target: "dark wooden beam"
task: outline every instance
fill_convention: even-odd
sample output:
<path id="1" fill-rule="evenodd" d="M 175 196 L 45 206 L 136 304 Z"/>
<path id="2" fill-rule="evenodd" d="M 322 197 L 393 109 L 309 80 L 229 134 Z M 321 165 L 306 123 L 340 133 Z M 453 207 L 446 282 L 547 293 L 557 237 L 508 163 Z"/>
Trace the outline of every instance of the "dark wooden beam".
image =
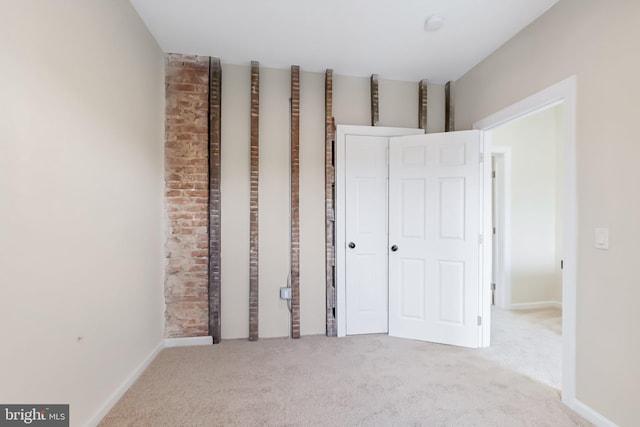
<path id="1" fill-rule="evenodd" d="M 333 96 L 332 97 L 333 70 L 327 69 L 325 75 L 325 243 L 326 287 L 326 335 L 332 337 L 337 336 L 337 329 L 335 313 L 336 304 L 335 277 L 334 271 L 335 267 L 335 253 L 334 230 L 335 219 L 334 208 L 334 185 L 335 181 L 334 162 L 334 143 L 335 137 L 332 108 Z"/>
<path id="2" fill-rule="evenodd" d="M 379 121 L 379 93 L 378 76 L 377 74 L 373 74 L 370 79 L 371 108 L 371 126 L 376 126 Z"/>
<path id="3" fill-rule="evenodd" d="M 250 157 L 250 272 L 249 295 L 249 340 L 252 341 L 258 340 L 259 328 L 259 208 L 259 62 L 251 61 L 251 82 Z"/>
<path id="4" fill-rule="evenodd" d="M 291 337 L 295 339 L 300 338 L 300 235 L 299 212 L 299 176 L 300 172 L 299 149 L 300 98 L 300 67 L 295 65 L 291 67 L 291 106 L 290 110 L 291 138 L 291 187 L 290 191 L 291 197 L 291 292 Z"/>
<path id="5" fill-rule="evenodd" d="M 451 82 L 447 82 L 445 86 L 445 131 L 450 132 L 455 130 L 454 110 L 455 108 L 454 84 Z"/>
<path id="6" fill-rule="evenodd" d="M 209 194 L 209 267 L 208 283 L 209 305 L 209 334 L 213 339 L 214 344 L 219 343 L 221 339 L 221 223 L 221 90 L 222 68 L 219 58 L 210 58 L 209 69 Z"/>
<path id="7" fill-rule="evenodd" d="M 421 80 L 418 85 L 419 94 L 418 107 L 418 117 L 419 129 L 423 129 L 426 134 L 427 130 L 427 80 Z"/>

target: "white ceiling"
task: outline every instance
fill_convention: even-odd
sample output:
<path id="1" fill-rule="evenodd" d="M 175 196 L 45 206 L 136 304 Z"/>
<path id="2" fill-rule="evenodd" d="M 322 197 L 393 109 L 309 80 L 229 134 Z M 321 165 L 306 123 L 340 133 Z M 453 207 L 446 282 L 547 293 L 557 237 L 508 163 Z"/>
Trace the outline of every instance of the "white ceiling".
<path id="1" fill-rule="evenodd" d="M 302 70 L 321 72 L 330 67 L 337 74 L 364 76 L 379 74 L 382 79 L 416 81 L 426 78 L 435 84 L 457 79 L 555 4 L 559 0 L 130 0 L 164 52 L 217 56 L 223 63 L 244 64 L 256 59 L 265 67 L 287 68 L 291 65 L 300 65 Z M 444 26 L 437 32 L 424 32 L 424 21 L 433 14 L 444 16 Z"/>

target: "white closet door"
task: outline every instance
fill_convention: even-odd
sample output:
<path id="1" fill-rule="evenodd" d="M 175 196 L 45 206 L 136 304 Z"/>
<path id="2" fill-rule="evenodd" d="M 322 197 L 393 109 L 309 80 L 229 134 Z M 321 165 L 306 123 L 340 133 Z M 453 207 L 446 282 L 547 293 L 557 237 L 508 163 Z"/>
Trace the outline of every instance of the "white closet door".
<path id="1" fill-rule="evenodd" d="M 349 135 L 346 141 L 346 303 L 346 331 L 347 335 L 374 333 L 384 333 L 388 332 L 387 241 L 388 207 L 387 188 L 388 167 L 387 163 L 388 137 L 381 137 Z"/>

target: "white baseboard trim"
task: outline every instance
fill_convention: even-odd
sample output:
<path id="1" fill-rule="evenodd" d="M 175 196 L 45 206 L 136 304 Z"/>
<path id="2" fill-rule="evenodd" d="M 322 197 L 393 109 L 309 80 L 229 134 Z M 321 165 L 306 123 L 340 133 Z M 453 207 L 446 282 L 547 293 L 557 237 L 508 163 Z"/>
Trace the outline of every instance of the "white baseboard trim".
<path id="1" fill-rule="evenodd" d="M 167 348 L 173 347 L 194 346 L 212 345 L 213 341 L 212 336 L 199 336 L 197 337 L 171 338 L 164 339 L 164 347 Z"/>
<path id="2" fill-rule="evenodd" d="M 131 373 L 120 386 L 116 389 L 102 406 L 88 422 L 87 426 L 97 426 L 113 407 L 146 369 L 164 347 L 164 343 L 162 340 L 150 353 L 138 367 L 131 372 Z"/>
<path id="3" fill-rule="evenodd" d="M 513 310 L 536 309 L 553 308 L 557 308 L 562 309 L 562 303 L 555 301 L 542 301 L 544 302 L 520 303 L 510 304 L 509 309 Z"/>
<path id="4" fill-rule="evenodd" d="M 568 406 L 574 411 L 592 423 L 599 427 L 619 427 L 615 423 L 605 417 L 590 407 L 578 400 L 574 398 L 572 402 Z"/>

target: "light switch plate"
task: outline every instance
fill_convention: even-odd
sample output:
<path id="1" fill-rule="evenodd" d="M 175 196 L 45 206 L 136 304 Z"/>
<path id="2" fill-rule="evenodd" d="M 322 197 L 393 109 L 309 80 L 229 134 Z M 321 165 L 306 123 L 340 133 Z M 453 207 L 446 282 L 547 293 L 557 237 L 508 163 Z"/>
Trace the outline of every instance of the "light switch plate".
<path id="1" fill-rule="evenodd" d="M 595 228 L 595 249 L 609 250 L 609 232 L 608 228 Z"/>

